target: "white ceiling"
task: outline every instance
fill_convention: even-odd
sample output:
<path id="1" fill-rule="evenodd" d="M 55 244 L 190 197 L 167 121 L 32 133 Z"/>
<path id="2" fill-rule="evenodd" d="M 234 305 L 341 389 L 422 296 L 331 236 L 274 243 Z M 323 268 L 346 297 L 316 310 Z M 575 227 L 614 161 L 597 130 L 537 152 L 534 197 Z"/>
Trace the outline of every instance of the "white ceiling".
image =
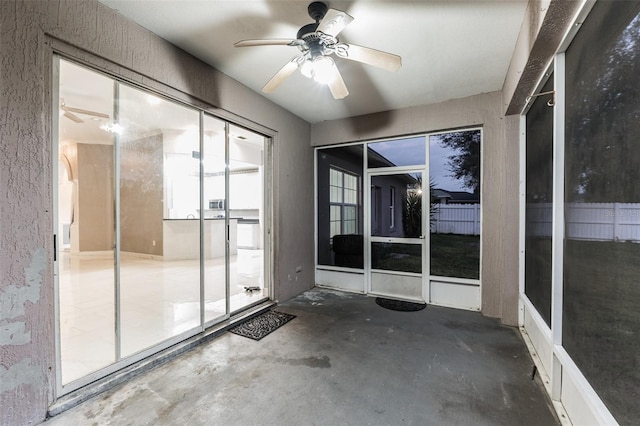
<path id="1" fill-rule="evenodd" d="M 273 93 L 264 96 L 311 123 L 418 105 L 429 104 L 501 89 L 503 84 L 526 8 L 527 0 L 443 0 L 403 1 L 384 0 L 328 1 L 329 7 L 347 12 L 356 19 L 339 35 L 339 40 L 401 55 L 403 67 L 395 73 L 339 58 L 335 61 L 351 94 L 344 99 L 334 100 L 327 87 L 321 86 L 296 72 Z M 281 46 L 233 48 L 238 40 L 260 38 L 295 38 L 299 27 L 314 22 L 307 13 L 308 1 L 262 0 L 98 0 L 259 93 L 266 82 L 287 62 L 300 53 L 296 47 Z"/>

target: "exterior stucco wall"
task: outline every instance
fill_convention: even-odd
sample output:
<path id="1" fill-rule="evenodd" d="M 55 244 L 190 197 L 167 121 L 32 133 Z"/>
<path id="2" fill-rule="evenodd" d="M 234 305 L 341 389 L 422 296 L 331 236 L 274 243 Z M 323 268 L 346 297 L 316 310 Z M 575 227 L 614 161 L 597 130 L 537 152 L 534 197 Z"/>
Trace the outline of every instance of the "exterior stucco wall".
<path id="1" fill-rule="evenodd" d="M 500 318 L 507 324 L 517 324 L 517 317 L 505 316 L 505 312 L 513 310 L 517 313 L 518 276 L 517 271 L 517 255 L 515 259 L 515 269 L 509 263 L 514 245 L 517 253 L 518 201 L 517 191 L 518 173 L 518 145 L 506 147 L 504 119 L 502 115 L 502 92 L 493 92 L 460 99 L 452 100 L 436 104 L 319 123 L 312 125 L 311 140 L 314 146 L 367 140 L 476 126 L 483 127 L 482 164 L 482 257 L 481 264 L 482 296 L 482 314 Z M 515 193 L 512 189 L 515 181 Z"/>
<path id="2" fill-rule="evenodd" d="M 49 403 L 53 402 L 55 387 L 53 240 L 52 193 L 52 54 L 54 50 L 125 79 L 195 104 L 222 117 L 274 137 L 274 181 L 275 297 L 285 300 L 313 286 L 313 226 L 313 193 L 310 189 L 313 181 L 313 152 L 309 145 L 310 125 L 233 80 L 93 0 L 58 1 L 5 0 L 0 3 L 1 81 L 0 112 L 0 171 L 1 175 L 0 234 L 0 425 L 34 424 L 44 420 Z M 286 277 L 302 266 L 297 282 L 289 282 Z"/>

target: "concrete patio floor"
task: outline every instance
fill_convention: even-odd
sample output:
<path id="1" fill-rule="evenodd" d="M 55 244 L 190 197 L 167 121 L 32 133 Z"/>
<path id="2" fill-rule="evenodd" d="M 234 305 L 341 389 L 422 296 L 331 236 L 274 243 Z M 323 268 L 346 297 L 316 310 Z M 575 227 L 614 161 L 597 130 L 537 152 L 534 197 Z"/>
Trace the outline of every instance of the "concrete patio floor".
<path id="1" fill-rule="evenodd" d="M 320 289 L 314 289 L 276 307 L 278 311 L 294 314 L 296 318 L 260 341 L 256 341 L 227 332 L 220 337 L 48 420 L 46 425 L 321 425 L 558 425 L 558 420 L 538 378 L 531 380 L 533 362 L 516 328 L 501 326 L 497 320 L 482 317 L 480 313 L 430 306 L 419 312 L 396 312 L 377 306 L 374 298 Z"/>

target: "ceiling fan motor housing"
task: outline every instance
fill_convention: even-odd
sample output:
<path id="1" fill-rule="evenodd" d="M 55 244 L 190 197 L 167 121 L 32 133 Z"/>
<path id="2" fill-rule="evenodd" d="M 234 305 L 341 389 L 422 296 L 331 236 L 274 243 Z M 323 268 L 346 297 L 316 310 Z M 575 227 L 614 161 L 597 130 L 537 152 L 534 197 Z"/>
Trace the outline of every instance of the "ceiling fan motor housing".
<path id="1" fill-rule="evenodd" d="M 316 21 L 316 24 L 323 19 L 329 7 L 323 2 L 311 2 L 308 7 L 308 13 L 310 17 Z"/>
<path id="2" fill-rule="evenodd" d="M 325 55 L 325 46 L 328 42 L 319 36 L 316 32 L 320 22 L 325 16 L 328 10 L 327 4 L 323 2 L 311 2 L 308 7 L 308 15 L 317 22 L 308 24 L 300 28 L 297 34 L 297 39 L 304 40 L 308 49 L 312 60 L 320 56 Z M 335 39 L 334 43 L 338 41 Z"/>
<path id="3" fill-rule="evenodd" d="M 304 40 L 306 36 L 310 34 L 315 33 L 317 28 L 318 28 L 319 23 L 315 22 L 317 23 L 308 24 L 300 28 L 297 34 L 297 39 L 301 39 Z"/>

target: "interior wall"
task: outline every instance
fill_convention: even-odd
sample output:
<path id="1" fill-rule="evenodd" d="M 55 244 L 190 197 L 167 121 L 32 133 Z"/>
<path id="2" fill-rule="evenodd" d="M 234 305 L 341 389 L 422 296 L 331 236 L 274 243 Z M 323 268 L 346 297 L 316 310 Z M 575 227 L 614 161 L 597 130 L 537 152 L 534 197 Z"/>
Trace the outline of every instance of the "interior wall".
<path id="1" fill-rule="evenodd" d="M 113 159 L 113 145 L 102 145 L 77 143 L 77 210 L 74 214 L 74 232 L 77 232 L 78 247 L 71 247 L 72 253 L 85 252 L 111 251 L 113 248 L 115 227 L 113 213 L 114 194 Z"/>
<path id="2" fill-rule="evenodd" d="M 94 0 L 5 0 L 0 3 L 1 85 L 0 170 L 2 174 L 0 196 L 9 202 L 0 203 L 0 269 L 2 273 L 0 292 L 0 407 L 0 425 L 34 424 L 44 420 L 48 406 L 54 399 L 55 389 L 53 239 L 53 198 L 52 163 L 52 127 L 53 109 L 52 54 L 54 50 L 120 77 L 200 106 L 221 117 L 252 128 L 274 138 L 274 182 L 275 298 L 285 300 L 313 286 L 313 210 L 313 150 L 309 145 L 310 125 L 261 96 Z M 301 267 L 297 280 L 288 281 L 287 275 L 296 276 L 297 266 Z"/>
<path id="3" fill-rule="evenodd" d="M 125 252 L 147 254 L 159 256 L 163 256 L 163 209 L 164 189 L 163 180 L 164 170 L 163 137 L 162 133 L 137 139 L 123 142 L 121 151 L 120 170 L 120 206 L 121 250 Z"/>
<path id="4" fill-rule="evenodd" d="M 519 178 L 518 171 L 518 145 L 506 147 L 504 119 L 501 92 L 494 92 L 430 105 L 409 108 L 314 124 L 311 129 L 311 143 L 315 146 L 376 139 L 478 126 L 483 128 L 482 153 L 482 174 L 481 178 L 482 194 L 482 246 L 481 251 L 482 313 L 487 316 L 500 318 L 504 324 L 517 325 L 517 317 L 512 311 L 517 313 L 518 291 L 517 256 L 515 266 L 508 264 L 513 248 L 518 246 L 518 233 L 509 234 L 513 229 L 518 230 L 518 216 L 511 213 L 518 211 L 517 183 Z M 516 190 L 512 194 L 514 181 Z"/>

